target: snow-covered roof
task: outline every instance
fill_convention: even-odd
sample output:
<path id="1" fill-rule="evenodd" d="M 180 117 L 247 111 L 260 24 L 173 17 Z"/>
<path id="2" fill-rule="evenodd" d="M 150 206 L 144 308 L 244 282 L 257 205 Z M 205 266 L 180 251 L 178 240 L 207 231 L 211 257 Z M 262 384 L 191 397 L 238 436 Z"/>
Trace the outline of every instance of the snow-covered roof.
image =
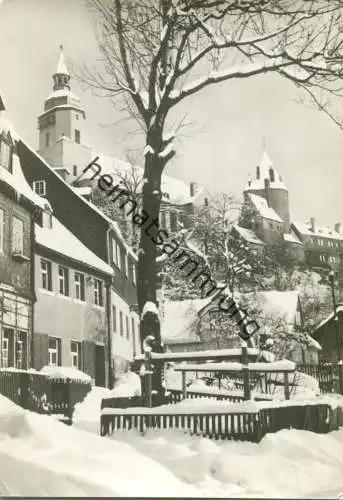
<path id="1" fill-rule="evenodd" d="M 238 232 L 243 239 L 250 243 L 262 245 L 266 244 L 260 240 L 251 229 L 244 228 L 238 225 L 233 225 L 234 229 Z"/>
<path id="2" fill-rule="evenodd" d="M 200 340 L 196 332 L 198 320 L 198 313 L 204 306 L 210 302 L 210 299 L 188 299 L 190 300 L 174 301 L 166 300 L 164 304 L 164 316 L 162 322 L 162 338 L 163 342 L 169 344 L 173 343 L 196 342 Z"/>
<path id="3" fill-rule="evenodd" d="M 332 312 L 323 320 L 322 320 L 316 328 L 316 330 L 317 330 L 326 324 L 333 319 L 335 315 L 334 312 Z M 336 308 L 336 313 L 342 313 L 343 315 L 343 304 L 339 304 Z"/>
<path id="4" fill-rule="evenodd" d="M 265 179 L 269 179 L 270 185 L 270 189 L 280 189 L 287 190 L 286 186 L 282 181 L 280 175 L 275 168 L 267 152 L 264 150 L 262 157 L 259 167 L 260 169 L 260 174 L 259 179 L 256 178 L 249 183 L 244 190 L 259 190 L 264 189 L 265 185 Z M 271 182 L 269 172 L 271 167 L 274 171 L 274 181 Z"/>
<path id="5" fill-rule="evenodd" d="M 334 239 L 339 240 L 343 240 L 343 234 L 339 233 L 333 228 L 321 226 L 315 226 L 315 231 L 312 231 L 310 223 L 292 222 L 292 223 L 296 229 L 300 234 L 308 236 Z"/>
<path id="6" fill-rule="evenodd" d="M 80 98 L 73 93 L 67 88 L 62 88 L 64 89 L 59 89 L 54 91 L 48 96 L 46 100 L 53 99 L 51 98 L 67 97 L 76 101 L 80 102 Z"/>
<path id="7" fill-rule="evenodd" d="M 249 193 L 249 197 L 254 206 L 258 212 L 262 217 L 282 223 L 283 221 L 273 208 L 269 207 L 265 198 L 262 197 L 251 193 Z"/>
<path id="8" fill-rule="evenodd" d="M 299 244 L 303 244 L 302 243 L 297 236 L 293 233 L 284 233 L 283 236 L 284 241 L 291 243 Z"/>
<path id="9" fill-rule="evenodd" d="M 35 223 L 35 237 L 36 243 L 57 253 L 66 256 L 71 259 L 107 274 L 113 275 L 113 269 L 106 263 L 89 250 L 79 239 L 60 222 L 56 217 L 52 216 L 52 227 L 42 227 Z"/>
<path id="10" fill-rule="evenodd" d="M 65 181 L 42 157 L 39 153 L 35 151 L 29 146 L 27 142 L 20 138 L 21 143 L 44 164 L 49 171 L 53 173 L 60 182 L 64 183 L 66 189 L 70 189 L 80 200 L 91 208 L 95 212 L 105 220 L 112 227 L 116 234 L 118 238 L 128 253 L 133 259 L 137 261 L 138 259 L 137 255 L 133 251 L 126 243 L 120 231 L 118 224 L 113 220 L 107 216 L 97 207 L 92 203 L 87 200 L 77 192 L 76 192 L 74 188 Z"/>
<path id="11" fill-rule="evenodd" d="M 92 190 L 93 189 L 89 186 L 85 186 L 81 187 L 74 187 L 74 189 L 79 195 L 84 196 L 89 196 L 91 194 Z"/>
<path id="12" fill-rule="evenodd" d="M 299 291 L 279 291 L 273 290 L 271 291 L 258 292 L 255 294 L 245 294 L 246 298 L 252 297 L 255 305 L 261 309 L 263 313 L 269 317 L 282 318 L 288 323 L 292 324 L 297 320 L 297 315 L 299 296 Z"/>
<path id="13" fill-rule="evenodd" d="M 97 163 L 102 167 L 101 173 L 111 175 L 113 178 L 113 184 L 119 183 L 122 177 L 126 175 L 130 178 L 133 174 L 137 180 L 143 179 L 144 171 L 142 167 L 135 165 L 134 166 L 127 162 L 114 157 L 104 155 L 93 150 L 92 153 L 92 157 L 94 158 L 98 157 Z M 190 196 L 190 188 L 189 184 L 178 179 L 173 178 L 163 173 L 161 184 L 162 197 L 163 201 L 178 204 L 193 203 L 199 195 L 203 192 L 205 188 L 201 186 L 197 186 L 197 189 L 193 197 Z M 91 169 L 82 177 L 84 179 L 93 177 L 94 173 Z M 138 191 L 140 191 L 142 187 L 142 182 L 138 187 Z M 163 193 L 167 193 L 169 196 L 163 196 Z"/>
<path id="14" fill-rule="evenodd" d="M 26 180 L 22 170 L 19 158 L 16 154 L 13 154 L 12 159 L 12 173 L 0 166 L 0 179 L 13 188 L 17 194 L 23 196 L 42 209 L 51 208 L 47 200 L 36 194 Z M 0 119 L 0 132 L 4 131 L 10 133 L 12 139 L 17 140 L 17 136 L 13 126 L 9 121 Z"/>

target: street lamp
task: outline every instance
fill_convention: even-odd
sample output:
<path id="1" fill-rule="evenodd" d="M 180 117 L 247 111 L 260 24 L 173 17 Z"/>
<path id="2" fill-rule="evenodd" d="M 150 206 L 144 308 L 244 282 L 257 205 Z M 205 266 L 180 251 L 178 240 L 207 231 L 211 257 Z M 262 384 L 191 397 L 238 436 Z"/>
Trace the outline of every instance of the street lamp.
<path id="1" fill-rule="evenodd" d="M 335 283 L 334 285 L 335 272 L 331 269 L 330 273 L 329 274 L 329 280 L 331 288 L 333 305 L 334 313 L 334 320 L 336 335 L 337 355 L 337 360 L 339 363 L 340 359 L 340 348 L 338 324 L 337 307 L 335 292 Z"/>

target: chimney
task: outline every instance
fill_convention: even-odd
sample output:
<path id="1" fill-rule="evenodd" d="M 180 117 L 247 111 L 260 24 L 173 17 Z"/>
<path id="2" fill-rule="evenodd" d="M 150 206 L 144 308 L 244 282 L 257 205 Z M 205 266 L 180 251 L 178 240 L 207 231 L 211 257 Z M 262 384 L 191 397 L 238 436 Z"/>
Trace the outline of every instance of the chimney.
<path id="1" fill-rule="evenodd" d="M 258 165 L 256 168 L 256 179 L 259 180 L 260 178 L 260 168 Z"/>
<path id="2" fill-rule="evenodd" d="M 193 197 L 194 197 L 197 191 L 197 184 L 195 182 L 191 182 L 190 185 L 190 196 Z"/>
<path id="3" fill-rule="evenodd" d="M 314 234 L 316 230 L 316 225 L 315 221 L 316 222 L 314 217 L 311 217 L 310 222 L 311 226 L 311 230 Z"/>
<path id="4" fill-rule="evenodd" d="M 334 230 L 338 233 L 340 233 L 341 225 L 341 223 L 336 223 L 334 226 Z"/>
<path id="5" fill-rule="evenodd" d="M 268 207 L 270 207 L 270 183 L 269 179 L 264 179 L 264 184 L 265 196 L 267 203 Z"/>

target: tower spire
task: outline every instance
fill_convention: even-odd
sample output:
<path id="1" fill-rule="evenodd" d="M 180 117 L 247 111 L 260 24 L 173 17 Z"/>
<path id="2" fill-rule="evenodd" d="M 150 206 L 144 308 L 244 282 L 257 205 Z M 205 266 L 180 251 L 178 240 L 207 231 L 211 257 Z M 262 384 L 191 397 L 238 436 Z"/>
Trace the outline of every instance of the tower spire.
<path id="1" fill-rule="evenodd" d="M 56 72 L 53 76 L 54 86 L 53 85 L 53 90 L 61 90 L 66 88 L 70 90 L 69 82 L 70 78 L 70 74 L 69 73 L 66 65 L 64 56 L 63 45 L 60 45 L 60 55 L 58 63 Z"/>

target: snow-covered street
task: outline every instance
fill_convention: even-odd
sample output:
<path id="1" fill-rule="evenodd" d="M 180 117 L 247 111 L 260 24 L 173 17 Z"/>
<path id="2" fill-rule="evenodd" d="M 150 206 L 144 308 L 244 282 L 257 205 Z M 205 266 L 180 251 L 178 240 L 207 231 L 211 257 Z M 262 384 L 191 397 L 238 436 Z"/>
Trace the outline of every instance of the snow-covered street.
<path id="1" fill-rule="evenodd" d="M 136 432 L 116 432 L 111 438 L 99 436 L 100 399 L 109 393 L 108 389 L 94 388 L 82 404 L 76 406 L 73 426 L 69 427 L 48 416 L 43 416 L 22 410 L 4 397 L 0 396 L 0 496 L 16 495 L 33 496 L 159 496 L 241 497 L 336 498 L 343 490 L 343 429 L 323 435 L 297 430 L 284 430 L 265 436 L 259 444 L 247 442 L 217 441 L 189 435 L 181 431 L 150 431 L 144 436 Z"/>

